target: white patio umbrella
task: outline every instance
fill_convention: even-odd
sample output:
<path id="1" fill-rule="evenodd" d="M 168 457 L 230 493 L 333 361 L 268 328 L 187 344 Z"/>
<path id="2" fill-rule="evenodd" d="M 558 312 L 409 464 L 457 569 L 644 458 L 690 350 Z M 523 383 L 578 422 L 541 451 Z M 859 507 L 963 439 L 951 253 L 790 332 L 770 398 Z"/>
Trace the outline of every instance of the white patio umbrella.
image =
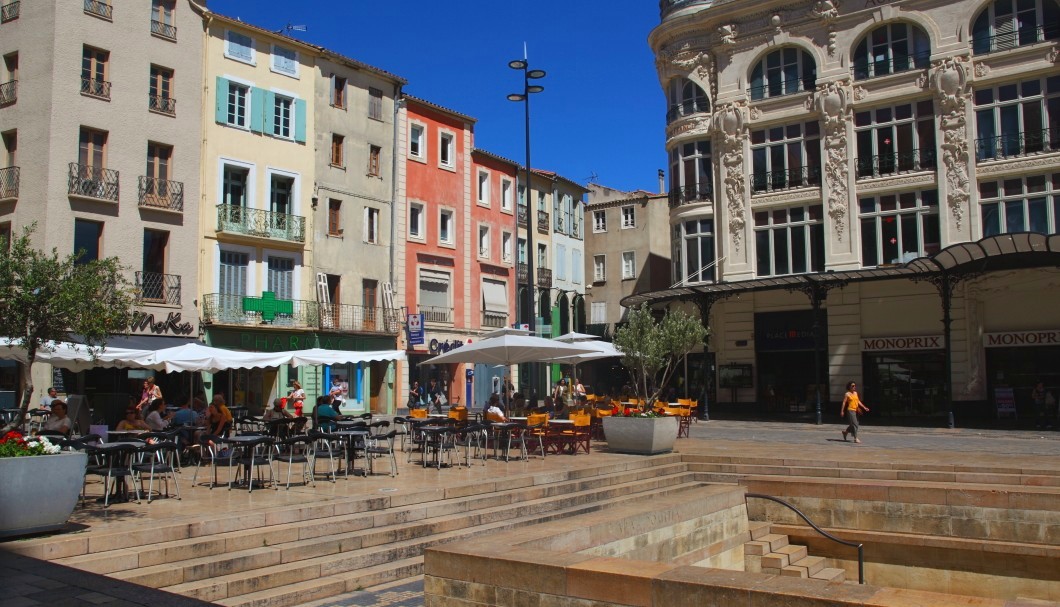
<path id="1" fill-rule="evenodd" d="M 557 341 L 568 343 L 576 342 L 595 341 L 599 341 L 599 336 L 576 332 L 571 332 L 552 338 Z"/>
<path id="2" fill-rule="evenodd" d="M 180 346 L 155 351 L 148 362 L 152 362 L 168 372 L 193 371 L 216 372 L 231 369 L 242 369 L 278 367 L 289 363 L 291 359 L 291 352 L 266 353 L 238 351 L 216 348 L 197 343 L 191 343 Z"/>
<path id="3" fill-rule="evenodd" d="M 330 350 L 318 348 L 288 352 L 291 357 L 291 364 L 295 366 L 314 365 L 353 364 L 375 361 L 398 361 L 407 359 L 405 352 L 401 350 L 359 351 Z"/>
<path id="4" fill-rule="evenodd" d="M 429 359 L 422 364 L 464 363 L 501 364 L 508 366 L 521 363 L 540 362 L 559 356 L 568 356 L 592 353 L 594 349 L 584 347 L 580 344 L 569 344 L 530 335 L 526 332 L 512 329 L 493 332 L 480 341 L 468 344 Z"/>

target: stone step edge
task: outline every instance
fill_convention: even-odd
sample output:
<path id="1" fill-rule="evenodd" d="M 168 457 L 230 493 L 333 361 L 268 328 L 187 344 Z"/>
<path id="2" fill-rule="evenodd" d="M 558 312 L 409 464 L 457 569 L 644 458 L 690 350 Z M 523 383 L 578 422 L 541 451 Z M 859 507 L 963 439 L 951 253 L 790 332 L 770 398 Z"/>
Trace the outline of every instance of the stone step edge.
<path id="1" fill-rule="evenodd" d="M 728 474 L 742 477 L 751 476 L 802 477 L 844 480 L 918 481 L 935 483 L 939 482 L 1025 488 L 1060 488 L 1060 476 L 1050 476 L 1019 474 L 960 473 L 902 470 L 859 469 L 849 468 L 845 469 L 821 467 L 799 467 L 779 465 L 737 464 L 710 464 L 687 462 L 690 471 L 701 473 Z"/>
<path id="2" fill-rule="evenodd" d="M 903 487 L 935 489 L 942 491 L 980 492 L 986 494 L 996 494 L 1002 491 L 1019 494 L 1056 495 L 1060 500 L 1060 487 L 1028 485 L 1004 485 L 977 483 L 957 482 L 940 487 L 938 480 L 884 479 L 863 479 L 840 477 L 799 476 L 749 474 L 740 476 L 742 484 L 749 481 L 768 482 L 800 482 L 810 484 L 825 484 L 830 486 L 877 487 Z"/>
<path id="3" fill-rule="evenodd" d="M 906 462 L 887 462 L 852 460 L 813 460 L 785 458 L 781 456 L 776 458 L 756 456 L 728 456 L 693 453 L 682 453 L 682 461 L 691 464 L 713 464 L 752 465 L 814 468 L 832 468 L 921 472 L 937 472 L 953 474 L 983 474 L 998 475 L 1046 476 L 1055 477 L 1060 476 L 1060 467 L 1052 468 L 1024 468 L 943 464 L 930 464 Z"/>

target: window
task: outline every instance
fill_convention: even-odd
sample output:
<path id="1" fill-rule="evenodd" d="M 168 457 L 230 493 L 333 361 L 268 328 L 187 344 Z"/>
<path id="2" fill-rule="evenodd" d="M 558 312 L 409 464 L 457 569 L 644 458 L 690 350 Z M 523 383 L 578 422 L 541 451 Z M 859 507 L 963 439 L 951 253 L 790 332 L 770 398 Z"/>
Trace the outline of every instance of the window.
<path id="1" fill-rule="evenodd" d="M 751 141 L 753 169 L 752 190 L 757 193 L 798 187 L 819 186 L 821 182 L 820 162 L 821 158 L 821 146 L 819 138 L 819 122 L 813 121 L 802 124 L 779 126 L 751 132 Z"/>
<path id="2" fill-rule="evenodd" d="M 17 152 L 18 142 L 17 129 L 13 129 L 2 133 L 2 142 L 4 155 L 0 159 L 0 168 L 17 166 Z"/>
<path id="3" fill-rule="evenodd" d="M 229 165 L 225 165 L 223 171 L 223 204 L 238 207 L 246 207 L 248 200 L 248 190 L 247 190 L 249 171 L 244 168 Z"/>
<path id="4" fill-rule="evenodd" d="M 331 100 L 331 106 L 342 109 L 346 109 L 347 105 L 347 95 L 346 91 L 348 79 L 334 75 L 332 77 Z"/>
<path id="5" fill-rule="evenodd" d="M 298 54 L 295 50 L 277 45 L 272 45 L 271 68 L 272 71 L 297 78 L 298 76 Z"/>
<path id="6" fill-rule="evenodd" d="M 602 210 L 597 210 L 593 212 L 594 233 L 606 232 L 606 211 Z"/>
<path id="7" fill-rule="evenodd" d="M 381 146 L 369 145 L 369 155 L 367 171 L 367 175 L 376 177 L 380 176 L 380 166 Z"/>
<path id="8" fill-rule="evenodd" d="M 165 279 L 169 232 L 149 229 L 145 229 L 143 233 L 142 262 L 142 273 L 138 281 L 142 299 L 163 303 L 179 303 L 179 299 L 173 302 L 167 298 L 168 291 Z M 179 296 L 179 291 L 173 295 Z"/>
<path id="9" fill-rule="evenodd" d="M 621 208 L 622 222 L 622 229 L 632 228 L 636 227 L 636 207 L 631 205 L 629 206 L 625 206 Z"/>
<path id="10" fill-rule="evenodd" d="M 715 281 L 715 258 L 713 224 L 713 219 L 700 219 L 683 222 L 674 226 L 672 260 L 674 271 L 673 278 L 675 284 L 710 282 Z"/>
<path id="11" fill-rule="evenodd" d="M 669 108 L 667 115 L 667 122 L 671 122 L 677 118 L 697 113 L 710 112 L 710 104 L 706 94 L 699 85 L 686 78 L 678 77 L 670 80 L 667 90 L 667 97 Z"/>
<path id="12" fill-rule="evenodd" d="M 294 184 L 294 179 L 276 174 L 271 175 L 270 202 L 270 209 L 274 214 L 287 215 L 292 214 L 294 200 L 293 196 Z M 286 222 L 286 218 L 275 218 L 279 222 Z"/>
<path id="13" fill-rule="evenodd" d="M 409 226 L 408 230 L 410 238 L 417 239 L 424 239 L 426 235 L 425 233 L 424 214 L 424 205 L 416 203 L 410 203 L 409 208 Z"/>
<path id="14" fill-rule="evenodd" d="M 489 226 L 479 226 L 478 231 L 478 257 L 485 259 L 489 259 L 491 255 L 490 254 L 491 245 L 490 238 L 490 230 Z"/>
<path id="15" fill-rule="evenodd" d="M 108 77 L 109 52 L 84 45 L 82 59 L 81 90 L 83 94 L 106 99 L 110 99 L 110 84 Z"/>
<path id="16" fill-rule="evenodd" d="M 151 32 L 160 36 L 174 40 L 176 39 L 176 31 L 174 15 L 176 2 L 173 0 L 152 0 L 152 15 Z"/>
<path id="17" fill-rule="evenodd" d="M 502 261 L 506 263 L 511 263 L 512 259 L 512 233 L 508 232 L 502 232 Z"/>
<path id="18" fill-rule="evenodd" d="M 754 213 L 757 266 L 757 275 L 762 276 L 794 274 L 823 271 L 824 261 L 824 233 L 821 204 L 758 212 Z"/>
<path id="19" fill-rule="evenodd" d="M 455 226 L 453 225 L 454 215 L 452 210 L 441 210 L 439 216 L 439 241 L 446 244 L 453 244 L 455 240 Z"/>
<path id="20" fill-rule="evenodd" d="M 295 292 L 294 285 L 294 270 L 295 260 L 291 258 L 274 256 L 267 256 L 267 291 L 273 292 L 277 300 L 290 300 L 294 299 Z"/>
<path id="21" fill-rule="evenodd" d="M 622 280 L 636 279 L 635 251 L 626 251 L 621 253 L 622 265 Z"/>
<path id="22" fill-rule="evenodd" d="M 227 107 L 227 116 L 226 121 L 229 125 L 241 128 L 248 128 L 248 123 L 247 119 L 248 113 L 247 109 L 248 107 L 249 87 L 236 83 L 228 82 Z"/>
<path id="23" fill-rule="evenodd" d="M 426 158 L 425 137 L 425 126 L 413 123 L 410 127 L 409 144 L 409 156 L 422 160 Z"/>
<path id="24" fill-rule="evenodd" d="M 107 132 L 83 127 L 81 127 L 79 138 L 79 152 L 78 163 L 84 167 L 91 167 L 97 169 L 106 169 Z"/>
<path id="25" fill-rule="evenodd" d="M 255 55 L 252 39 L 248 36 L 234 31 L 227 31 L 226 36 L 225 57 L 246 63 L 253 64 Z"/>
<path id="26" fill-rule="evenodd" d="M 815 63 L 811 55 L 806 51 L 791 47 L 786 47 L 771 52 L 754 66 L 751 75 L 751 87 L 749 91 L 752 101 L 814 90 L 817 76 Z"/>
<path id="27" fill-rule="evenodd" d="M 996 0 L 979 14 L 972 25 L 972 40 L 973 54 L 981 54 L 1010 49 L 1047 40 L 1054 40 L 1060 37 L 1060 10 L 1054 0 Z"/>
<path id="28" fill-rule="evenodd" d="M 74 253 L 80 255 L 75 263 L 84 264 L 100 259 L 103 223 L 75 218 L 74 225 Z"/>
<path id="29" fill-rule="evenodd" d="M 220 254 L 218 291 L 222 294 L 237 296 L 245 296 L 247 292 L 247 284 L 249 261 L 248 254 L 240 252 L 221 250 Z"/>
<path id="30" fill-rule="evenodd" d="M 854 53 L 852 71 L 856 80 L 864 79 L 916 69 L 922 69 L 928 66 L 930 55 L 929 41 L 925 32 L 918 27 L 903 23 L 893 23 L 878 27 L 868 34 L 857 46 Z"/>
<path id="31" fill-rule="evenodd" d="M 497 280 L 483 279 L 481 291 L 482 295 L 483 327 L 504 327 L 507 322 L 508 312 L 508 289 L 505 283 Z"/>
<path id="32" fill-rule="evenodd" d="M 380 212 L 378 208 L 370 207 L 364 207 L 364 242 L 372 244 L 379 244 L 380 232 Z"/>
<path id="33" fill-rule="evenodd" d="M 582 251 L 579 249 L 572 249 L 572 282 L 577 286 L 582 284 L 584 275 L 584 270 L 582 258 Z"/>
<path id="34" fill-rule="evenodd" d="M 605 255 L 593 255 L 594 270 L 593 277 L 594 282 L 606 282 L 606 260 Z"/>
<path id="35" fill-rule="evenodd" d="M 517 245 L 517 258 L 519 264 L 526 264 L 528 259 L 527 243 L 526 239 L 522 238 L 518 238 Z"/>
<path id="36" fill-rule="evenodd" d="M 288 139 L 292 137 L 292 113 L 293 99 L 278 95 L 274 95 L 272 133 L 275 136 Z"/>
<path id="37" fill-rule="evenodd" d="M 368 117 L 373 119 L 382 120 L 383 116 L 383 92 L 380 90 L 375 88 L 369 87 Z"/>
<path id="38" fill-rule="evenodd" d="M 489 206 L 490 202 L 490 174 L 486 171 L 478 171 L 477 197 L 477 201 L 479 205 Z"/>
<path id="39" fill-rule="evenodd" d="M 111 5 L 109 0 L 84 0 L 84 13 L 99 17 L 109 21 L 112 20 L 112 14 L 113 8 Z"/>
<path id="40" fill-rule="evenodd" d="M 175 102 L 172 98 L 173 86 L 173 78 L 174 74 L 173 70 L 151 64 L 150 71 L 149 94 L 149 109 L 153 111 L 171 114 L 175 113 Z"/>
<path id="41" fill-rule="evenodd" d="M 455 166 L 455 161 L 454 136 L 450 133 L 440 133 L 439 144 L 439 164 L 444 167 L 451 168 Z"/>
<path id="42" fill-rule="evenodd" d="M 935 114 L 932 100 L 855 112 L 854 118 L 857 146 L 857 177 L 873 177 L 904 172 L 932 169 L 936 166 Z"/>
<path id="43" fill-rule="evenodd" d="M 118 203 L 119 194 L 118 172 L 107 170 L 108 132 L 81 127 L 79 137 L 79 152 L 76 173 L 71 173 L 68 186 L 68 194 L 111 200 Z"/>
<path id="44" fill-rule="evenodd" d="M 451 273 L 422 268 L 419 271 L 419 292 L 418 297 L 419 311 L 425 314 L 425 321 L 430 322 L 451 322 L 450 286 L 452 277 Z"/>
<path id="45" fill-rule="evenodd" d="M 527 202 L 527 198 L 526 189 L 525 185 L 520 184 L 518 187 L 518 205 L 526 208 Z"/>
<path id="46" fill-rule="evenodd" d="M 373 279 L 362 279 L 362 306 L 370 309 L 378 307 L 378 281 Z"/>
<path id="47" fill-rule="evenodd" d="M 1047 78 L 1031 80 L 976 90 L 974 94 L 977 133 L 976 148 L 976 161 L 993 160 L 1046 151 L 1060 150 L 1060 75 Z"/>
<path id="48" fill-rule="evenodd" d="M 149 142 L 147 149 L 147 166 L 146 175 L 151 181 L 156 180 L 166 181 L 170 179 L 173 147 L 168 145 L 153 142 Z"/>
<path id="49" fill-rule="evenodd" d="M 17 99 L 17 86 L 19 78 L 19 59 L 17 51 L 3 56 L 3 66 L 4 74 L 0 74 L 0 105 L 4 105 L 14 103 Z"/>
<path id="50" fill-rule="evenodd" d="M 983 238 L 1003 233 L 1026 231 L 1048 234 L 1060 234 L 1060 173 L 1055 173 L 1050 176 L 1042 175 L 1012 178 L 1001 181 L 983 182 L 979 184 L 979 193 L 983 231 Z"/>
<path id="51" fill-rule="evenodd" d="M 537 268 L 548 269 L 548 252 L 547 245 L 543 244 L 537 244 Z"/>
<path id="52" fill-rule="evenodd" d="M 567 270 L 566 257 L 567 249 L 565 245 L 561 244 L 557 244 L 555 247 L 555 256 L 554 265 L 557 280 L 567 281 Z"/>
<path id="53" fill-rule="evenodd" d="M 328 199 L 328 234 L 331 236 L 341 236 L 343 232 L 341 220 L 341 211 L 342 201 L 337 199 Z"/>
<path id="54" fill-rule="evenodd" d="M 859 199 L 863 266 L 868 267 L 889 264 L 906 263 L 914 259 L 938 252 L 940 245 L 940 228 L 938 212 L 938 195 L 936 190 L 919 191 Z"/>
<path id="55" fill-rule="evenodd" d="M 602 324 L 606 323 L 606 302 L 592 302 L 590 306 L 590 323 L 595 324 Z"/>
<path id="56" fill-rule="evenodd" d="M 711 145 L 709 140 L 687 142 L 674 147 L 670 152 L 670 186 L 669 199 L 672 206 L 688 202 L 711 201 L 713 197 L 713 187 Z"/>
<path id="57" fill-rule="evenodd" d="M 331 153 L 331 158 L 330 165 L 338 167 L 344 167 L 344 136 L 336 134 L 332 134 Z"/>

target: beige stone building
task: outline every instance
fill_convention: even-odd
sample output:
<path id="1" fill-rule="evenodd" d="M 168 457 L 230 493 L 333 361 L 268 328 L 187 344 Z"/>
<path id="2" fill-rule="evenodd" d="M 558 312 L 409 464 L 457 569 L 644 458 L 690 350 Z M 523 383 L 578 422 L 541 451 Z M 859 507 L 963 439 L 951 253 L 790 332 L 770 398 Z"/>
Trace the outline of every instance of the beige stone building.
<path id="1" fill-rule="evenodd" d="M 1055 253 L 1060 205 L 1060 8 L 1054 0 L 936 0 L 755 2 L 668 0 L 661 3 L 661 23 L 649 36 L 668 106 L 666 129 L 671 205 L 675 289 L 626 300 L 697 303 L 710 315 L 712 352 L 703 360 L 711 400 L 739 413 L 804 414 L 815 410 L 819 383 L 825 405 L 842 399 L 846 382 L 854 380 L 880 417 L 932 421 L 1054 416 L 1060 377 L 1054 361 L 1060 353 L 1060 313 L 1052 303 L 1060 286 Z M 716 273 L 701 275 L 702 249 L 709 241 L 715 249 Z"/>

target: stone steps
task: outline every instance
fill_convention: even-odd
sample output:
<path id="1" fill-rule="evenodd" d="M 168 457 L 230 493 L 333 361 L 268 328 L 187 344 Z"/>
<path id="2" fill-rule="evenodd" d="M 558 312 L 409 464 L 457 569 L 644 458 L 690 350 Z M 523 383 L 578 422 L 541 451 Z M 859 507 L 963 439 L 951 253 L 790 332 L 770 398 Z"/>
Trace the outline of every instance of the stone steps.
<path id="1" fill-rule="evenodd" d="M 767 523 L 759 523 L 751 527 L 752 541 L 744 544 L 746 571 L 793 577 L 816 579 L 831 582 L 841 583 L 845 581 L 845 570 L 826 567 L 827 558 L 809 555 L 806 546 L 791 544 L 787 535 L 771 532 L 771 525 Z"/>

